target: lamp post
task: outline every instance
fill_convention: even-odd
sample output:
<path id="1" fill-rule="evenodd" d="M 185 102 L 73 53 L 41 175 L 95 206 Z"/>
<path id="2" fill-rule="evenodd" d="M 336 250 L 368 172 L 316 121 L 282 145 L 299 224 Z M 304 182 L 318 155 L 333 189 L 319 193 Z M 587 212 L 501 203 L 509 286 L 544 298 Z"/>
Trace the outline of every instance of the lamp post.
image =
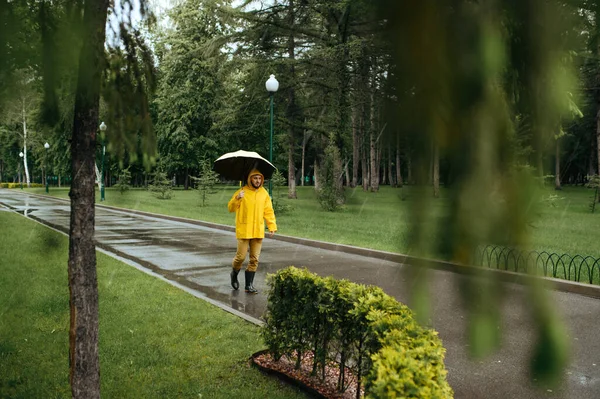
<path id="1" fill-rule="evenodd" d="M 50 146 L 48 142 L 47 141 L 44 145 L 45 151 L 44 167 L 45 177 L 45 189 L 46 193 L 49 193 L 49 188 L 47 172 L 47 156 L 48 150 Z"/>
<path id="2" fill-rule="evenodd" d="M 102 140 L 102 161 L 101 172 L 100 193 L 100 201 L 104 201 L 105 199 L 104 175 L 105 152 L 105 132 L 107 128 L 107 125 L 103 122 L 102 122 L 99 127 L 101 132 Z"/>
<path id="3" fill-rule="evenodd" d="M 20 185 L 21 191 L 23 188 L 23 177 L 21 172 Z M 24 155 L 23 151 L 22 153 L 21 151 L 19 154 L 19 157 L 23 159 Z"/>
<path id="4" fill-rule="evenodd" d="M 272 160 L 273 154 L 273 101 L 274 93 L 278 90 L 279 82 L 275 79 L 275 75 L 271 74 L 269 79 L 266 82 L 266 88 L 269 93 L 270 99 L 270 135 L 269 158 L 269 162 L 273 164 L 273 158 Z M 272 179 L 269 179 L 269 195 L 272 199 Z"/>

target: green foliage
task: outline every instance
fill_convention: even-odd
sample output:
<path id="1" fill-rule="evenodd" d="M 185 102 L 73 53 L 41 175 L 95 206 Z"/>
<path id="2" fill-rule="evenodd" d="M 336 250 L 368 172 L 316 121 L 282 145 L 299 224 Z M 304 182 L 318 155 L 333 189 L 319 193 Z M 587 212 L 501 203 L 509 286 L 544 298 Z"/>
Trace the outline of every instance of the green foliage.
<path id="1" fill-rule="evenodd" d="M 593 175 L 591 176 L 587 176 L 588 182 L 586 183 L 586 187 L 593 189 L 593 195 L 590 202 L 589 207 L 592 213 L 596 212 L 595 211 L 596 203 L 600 201 L 599 191 L 600 189 L 600 175 Z"/>
<path id="2" fill-rule="evenodd" d="M 161 199 L 171 199 L 172 195 L 172 185 L 171 180 L 169 180 L 165 172 L 159 170 L 154 174 L 153 183 L 149 184 L 148 189 L 156 198 Z"/>
<path id="3" fill-rule="evenodd" d="M 307 399 L 301 391 L 266 376 L 242 360 L 264 348 L 258 327 L 193 296 L 157 278 L 150 276 L 111 257 L 98 253 L 98 279 L 102 338 L 99 344 L 99 355 L 102 360 L 102 396 L 109 398 L 133 398 L 158 399 L 170 398 L 223 399 L 238 398 Z M 11 212 L 0 212 L 0 250 L 2 254 L 0 280 L 0 301 L 2 305 L 0 331 L 0 398 L 72 398 L 69 384 L 69 297 L 66 266 L 69 244 L 67 237 L 40 224 Z M 111 196 L 121 199 L 131 196 Z"/>
<path id="4" fill-rule="evenodd" d="M 340 392 L 346 390 L 350 384 L 346 369 L 351 365 L 358 380 L 358 391 L 364 376 L 366 397 L 381 398 L 396 397 L 451 398 L 453 394 L 447 382 L 444 361 L 445 351 L 435 331 L 423 328 L 416 322 L 410 309 L 389 296 L 377 287 L 360 285 L 344 280 L 339 281 L 330 277 L 322 278 L 304 269 L 289 267 L 268 276 L 269 288 L 267 310 L 262 336 L 271 354 L 277 359 L 284 355 L 295 360 L 298 368 L 303 355 L 310 354 L 313 360 L 313 374 L 324 380 L 326 364 L 337 363 L 340 371 L 337 387 Z"/>
<path id="5" fill-rule="evenodd" d="M 222 20 L 223 16 L 218 10 L 220 1 L 210 1 L 190 0 L 177 3 L 169 13 L 170 22 L 169 27 L 160 32 L 156 41 L 157 56 L 162 72 L 154 102 L 156 109 L 156 128 L 161 161 L 170 175 L 189 170 L 191 174 L 199 174 L 197 167 L 201 165 L 203 155 L 215 159 L 224 145 L 219 145 L 227 135 L 215 133 L 213 113 L 218 111 L 220 107 L 227 107 L 227 103 L 221 105 L 216 98 L 229 78 L 221 76 L 223 67 L 226 63 L 226 56 L 218 47 L 214 47 L 212 41 L 221 36 L 228 34 L 230 25 Z"/>
<path id="6" fill-rule="evenodd" d="M 565 197 L 564 196 L 560 196 L 556 194 L 549 194 L 549 195 L 542 197 L 542 202 L 552 207 L 559 207 L 558 202 L 565 199 Z"/>
<path id="7" fill-rule="evenodd" d="M 283 203 L 281 200 L 283 192 L 282 188 L 286 186 L 286 180 L 282 173 L 278 169 L 271 178 L 271 182 L 273 190 L 273 199 L 272 197 L 273 207 L 276 215 L 279 215 L 287 213 L 293 210 L 293 207 L 291 205 Z"/>
<path id="8" fill-rule="evenodd" d="M 215 186 L 219 180 L 218 174 L 212 168 L 212 163 L 208 159 L 204 158 L 200 164 L 200 177 L 191 177 L 196 182 L 197 186 L 197 190 L 199 191 L 201 199 L 201 206 L 205 207 L 207 203 L 208 194 L 212 192 Z"/>
<path id="9" fill-rule="evenodd" d="M 11 183 L 0 183 L 0 188 L 10 188 L 8 189 L 16 188 L 27 187 L 27 183 L 23 182 L 24 183 L 17 183 L 19 182 L 14 183 L 10 182 Z M 29 186 L 31 188 L 37 188 L 44 187 L 44 185 L 39 183 L 30 183 Z"/>
<path id="10" fill-rule="evenodd" d="M 339 209 L 344 204 L 344 195 L 343 190 L 339 183 L 342 174 L 341 167 L 339 160 L 339 151 L 334 145 L 330 144 L 325 151 L 322 164 L 319 170 L 319 189 L 317 195 L 318 200 L 323 209 L 333 212 Z"/>
<path id="11" fill-rule="evenodd" d="M 131 174 L 129 168 L 128 168 L 121 170 L 119 174 L 117 183 L 113 186 L 122 194 L 132 188 L 130 184 L 131 180 Z"/>

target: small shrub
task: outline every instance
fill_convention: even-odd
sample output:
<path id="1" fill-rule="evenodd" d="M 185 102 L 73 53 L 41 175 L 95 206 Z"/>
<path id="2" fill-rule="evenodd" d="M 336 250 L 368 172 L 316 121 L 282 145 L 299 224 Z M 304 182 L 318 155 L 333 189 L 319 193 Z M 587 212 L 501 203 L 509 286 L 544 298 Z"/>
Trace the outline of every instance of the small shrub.
<path id="1" fill-rule="evenodd" d="M 21 188 L 21 183 L 17 182 L 16 183 L 10 182 L 8 183 L 0 183 L 0 187 L 3 188 L 15 189 L 16 188 Z M 29 186 L 31 188 L 38 188 L 45 187 L 43 184 L 37 183 L 30 183 Z M 23 189 L 28 187 L 26 182 L 23 182 L 22 185 Z"/>
<path id="2" fill-rule="evenodd" d="M 329 145 L 325 151 L 325 155 L 320 169 L 319 170 L 319 177 L 320 187 L 317 193 L 318 200 L 323 209 L 332 212 L 336 211 L 344 204 L 345 200 L 343 191 L 343 187 L 339 183 L 342 173 L 340 161 L 339 150 L 333 145 Z"/>
<path id="3" fill-rule="evenodd" d="M 203 159 L 200 163 L 200 177 L 191 177 L 196 182 L 197 186 L 197 190 L 199 191 L 201 199 L 201 205 L 202 207 L 206 206 L 207 202 L 208 194 L 212 192 L 214 187 L 219 181 L 218 175 L 212 168 L 211 162 L 207 159 Z"/>
<path id="4" fill-rule="evenodd" d="M 563 200 L 566 198 L 564 197 L 559 197 L 559 196 L 555 194 L 552 194 L 542 198 L 542 202 L 552 207 L 557 207 L 558 205 L 558 201 Z"/>
<path id="5" fill-rule="evenodd" d="M 586 182 L 586 187 L 593 189 L 593 195 L 590 202 L 589 207 L 592 213 L 596 212 L 595 211 L 596 203 L 600 201 L 599 193 L 600 185 L 600 175 L 590 175 L 592 176 L 587 176 L 588 180 L 587 184 Z"/>
<path id="6" fill-rule="evenodd" d="M 149 191 L 158 199 L 172 199 L 172 187 L 171 182 L 168 178 L 165 172 L 157 171 L 154 175 L 152 183 L 148 187 Z"/>
<path id="7" fill-rule="evenodd" d="M 283 356 L 296 360 L 296 368 L 300 368 L 302 358 L 312 359 L 312 374 L 324 380 L 327 366 L 334 362 L 339 373 L 337 387 L 341 393 L 355 383 L 357 392 L 361 391 L 361 383 L 365 382 L 365 398 L 452 398 L 453 392 L 446 379 L 447 373 L 444 364 L 445 349 L 435 331 L 420 326 L 409 308 L 383 292 L 379 287 L 361 285 L 344 280 L 336 280 L 331 277 L 322 278 L 304 269 L 289 267 L 268 276 L 269 291 L 265 324 L 261 333 L 272 357 L 277 360 Z M 345 373 L 350 367 L 358 382 Z"/>
<path id="8" fill-rule="evenodd" d="M 271 182 L 273 190 L 273 197 L 272 199 L 273 203 L 273 207 L 276 215 L 281 214 L 287 213 L 293 210 L 293 208 L 291 205 L 285 204 L 281 201 L 282 193 L 282 189 L 286 184 L 286 180 L 282 173 L 277 170 L 271 178 Z"/>
<path id="9" fill-rule="evenodd" d="M 130 186 L 131 178 L 131 174 L 129 170 L 129 168 L 128 168 L 121 171 L 118 176 L 118 180 L 114 187 L 118 189 L 121 194 L 122 194 L 130 189 L 131 189 L 131 184 Z"/>

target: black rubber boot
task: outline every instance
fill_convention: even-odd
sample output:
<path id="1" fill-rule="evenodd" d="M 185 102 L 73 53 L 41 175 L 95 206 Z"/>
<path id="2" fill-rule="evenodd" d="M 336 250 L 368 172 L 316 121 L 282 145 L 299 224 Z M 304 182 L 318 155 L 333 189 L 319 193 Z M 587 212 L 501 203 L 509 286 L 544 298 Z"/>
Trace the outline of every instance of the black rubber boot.
<path id="1" fill-rule="evenodd" d="M 258 292 L 253 286 L 253 282 L 255 274 L 255 272 L 245 271 L 245 292 L 255 294 L 259 293 Z"/>
<path id="2" fill-rule="evenodd" d="M 238 290 L 239 286 L 238 277 L 237 279 L 240 270 L 238 270 L 232 269 L 231 273 L 230 274 L 231 281 L 231 285 L 234 290 Z"/>

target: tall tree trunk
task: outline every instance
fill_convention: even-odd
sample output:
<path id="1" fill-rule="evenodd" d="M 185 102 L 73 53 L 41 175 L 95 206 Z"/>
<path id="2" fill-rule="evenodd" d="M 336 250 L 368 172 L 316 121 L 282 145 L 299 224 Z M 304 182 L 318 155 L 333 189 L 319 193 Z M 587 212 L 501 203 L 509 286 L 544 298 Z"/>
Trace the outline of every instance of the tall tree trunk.
<path id="1" fill-rule="evenodd" d="M 361 151 L 362 155 L 361 167 L 362 171 L 362 183 L 363 191 L 368 191 L 370 186 L 369 165 L 367 157 L 367 151 L 364 145 L 361 147 L 363 147 Z"/>
<path id="2" fill-rule="evenodd" d="M 352 183 L 351 182 L 349 171 L 349 165 L 348 167 L 349 161 L 346 161 L 344 165 L 344 170 L 346 181 L 346 186 L 348 186 Z"/>
<path id="3" fill-rule="evenodd" d="M 373 87 L 370 98 L 369 131 L 369 135 L 370 143 L 369 147 L 370 159 L 370 192 L 377 192 L 379 188 L 379 173 L 378 169 L 377 156 L 375 124 L 375 98 L 374 93 L 375 89 Z"/>
<path id="4" fill-rule="evenodd" d="M 104 55 L 105 29 L 107 16 L 108 0 L 98 0 L 84 2 L 82 46 L 80 51 L 71 148 L 72 164 L 71 168 L 72 180 L 70 194 L 71 201 L 68 268 L 70 299 L 70 381 L 73 398 L 100 398 L 100 376 L 98 352 L 98 293 L 94 236 L 95 211 L 94 174 L 96 143 L 96 134 L 98 127 L 100 85 L 102 73 L 105 64 Z"/>
<path id="5" fill-rule="evenodd" d="M 189 169 L 187 166 L 185 170 L 184 186 L 184 190 L 188 190 L 189 188 Z"/>
<path id="6" fill-rule="evenodd" d="M 388 169 L 386 163 L 386 159 L 383 148 L 382 149 L 383 145 L 379 145 L 378 156 L 378 169 L 380 170 L 380 174 L 382 174 L 381 179 L 381 183 L 379 184 L 386 185 L 388 182 L 388 178 L 387 173 Z"/>
<path id="7" fill-rule="evenodd" d="M 296 177 L 294 159 L 294 150 L 293 143 L 290 144 L 288 151 L 288 199 L 297 199 L 296 184 Z"/>
<path id="8" fill-rule="evenodd" d="M 315 159 L 313 172 L 314 180 L 314 187 L 315 191 L 319 191 L 320 187 L 320 181 L 318 177 L 318 164 L 316 160 Z"/>
<path id="9" fill-rule="evenodd" d="M 393 164 L 391 154 L 391 150 L 390 146 L 388 146 L 387 157 L 388 167 L 389 185 L 395 187 L 396 185 L 395 180 L 393 174 Z"/>
<path id="10" fill-rule="evenodd" d="M 396 137 L 396 172 L 397 184 L 398 188 L 403 186 L 403 181 L 402 177 L 400 161 L 401 161 L 400 156 L 400 139 L 398 134 Z"/>
<path id="11" fill-rule="evenodd" d="M 555 157 L 556 155 L 555 164 L 555 190 L 560 190 L 562 189 L 561 185 L 560 168 L 560 138 L 556 138 L 556 152 Z"/>
<path id="12" fill-rule="evenodd" d="M 596 139 L 597 144 L 596 148 L 597 152 L 597 167 L 596 174 L 600 175 L 600 118 L 597 119 Z M 599 115 L 600 113 L 600 104 L 599 106 Z"/>
<path id="13" fill-rule="evenodd" d="M 407 155 L 407 180 L 408 184 L 413 184 L 413 175 L 412 160 L 412 156 L 411 152 L 408 152 Z"/>
<path id="14" fill-rule="evenodd" d="M 288 199 L 297 199 L 296 184 L 296 175 L 294 157 L 296 135 L 295 134 L 296 125 L 295 121 L 297 117 L 297 109 L 294 83 L 295 85 L 295 39 L 294 35 L 295 17 L 294 0 L 289 0 L 288 5 L 288 21 L 289 33 L 287 45 L 290 77 L 291 84 L 288 91 L 288 101 L 287 116 L 290 123 L 288 131 Z"/>
<path id="15" fill-rule="evenodd" d="M 302 172 L 301 186 L 305 186 L 305 173 L 306 175 L 305 168 L 305 159 L 307 140 L 307 133 L 304 129 L 302 146 L 301 159 L 301 174 Z"/>
<path id="16" fill-rule="evenodd" d="M 380 145 L 379 140 L 376 140 L 376 165 L 377 175 L 379 183 L 379 185 L 384 184 L 385 184 L 386 179 L 385 172 L 386 174 L 385 167 L 385 163 L 383 158 L 383 154 L 382 145 Z M 382 175 L 383 172 L 383 177 Z"/>
<path id="17" fill-rule="evenodd" d="M 357 125 L 360 118 L 356 113 L 357 108 L 355 105 L 354 112 L 352 118 L 352 149 L 353 153 L 352 160 L 352 178 L 350 186 L 353 188 L 356 187 L 358 181 L 359 159 L 359 142 L 358 127 Z"/>
<path id="18" fill-rule="evenodd" d="M 596 92 L 597 111 L 596 118 L 596 146 L 597 168 L 595 174 L 600 175 L 600 88 Z M 596 35 L 596 55 L 600 57 L 600 5 L 596 4 L 595 13 Z M 596 74 L 596 86 L 599 87 L 600 85 L 600 67 L 597 67 Z M 600 198 L 597 199 L 600 201 Z"/>
<path id="19" fill-rule="evenodd" d="M 22 105 L 22 115 L 23 137 L 23 160 L 24 168 L 26 179 L 27 187 L 30 187 L 30 177 L 28 168 L 27 155 L 27 126 L 26 121 L 25 104 L 25 100 L 23 100 Z"/>
<path id="20" fill-rule="evenodd" d="M 437 142 L 433 144 L 433 161 L 432 159 L 433 174 L 432 178 L 433 182 L 433 194 L 435 198 L 439 198 L 439 185 L 440 181 L 439 170 L 439 146 Z"/>

